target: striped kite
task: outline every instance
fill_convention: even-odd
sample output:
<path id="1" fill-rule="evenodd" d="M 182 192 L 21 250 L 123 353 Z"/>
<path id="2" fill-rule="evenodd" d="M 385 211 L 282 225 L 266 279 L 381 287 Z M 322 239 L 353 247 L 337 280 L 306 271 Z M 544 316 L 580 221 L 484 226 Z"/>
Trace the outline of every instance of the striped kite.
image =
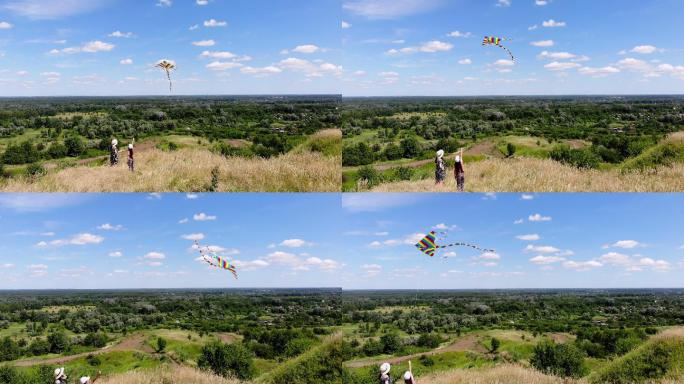
<path id="1" fill-rule="evenodd" d="M 507 51 L 510 56 L 512 61 L 515 62 L 515 58 L 513 54 L 509 49 L 502 45 L 503 40 L 504 41 L 509 41 L 509 39 L 502 38 L 498 37 L 493 37 L 485 36 L 482 43 L 482 46 L 486 46 L 490 45 L 497 46 Z"/>
<path id="2" fill-rule="evenodd" d="M 171 72 L 176 69 L 176 65 L 174 61 L 172 60 L 162 59 L 157 62 L 155 66 L 157 68 L 159 68 L 164 71 L 166 75 L 169 82 L 169 88 L 170 94 L 172 91 L 172 85 Z"/>
<path id="3" fill-rule="evenodd" d="M 203 247 L 195 240 L 195 245 L 199 251 L 201 259 L 205 262 L 213 267 L 218 268 L 229 271 L 233 274 L 234 278 L 236 279 L 238 278 L 236 269 L 235 265 L 231 264 L 228 260 L 219 256 L 208 247 Z"/>
<path id="4" fill-rule="evenodd" d="M 437 245 L 437 238 L 438 232 L 432 231 L 424 237 L 417 243 L 415 245 L 420 251 L 433 258 L 435 254 L 438 249 L 458 246 L 469 247 L 477 250 L 483 252 L 496 252 L 491 249 L 485 249 L 478 246 L 466 243 L 460 242 L 442 245 Z M 440 232 L 441 235 L 446 235 L 446 232 Z"/>

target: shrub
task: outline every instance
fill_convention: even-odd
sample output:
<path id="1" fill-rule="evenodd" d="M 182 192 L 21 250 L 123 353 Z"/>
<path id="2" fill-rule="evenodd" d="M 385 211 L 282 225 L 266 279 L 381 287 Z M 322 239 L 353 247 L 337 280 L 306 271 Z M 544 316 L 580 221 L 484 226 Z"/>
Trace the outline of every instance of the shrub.
<path id="1" fill-rule="evenodd" d="M 508 157 L 512 157 L 515 155 L 517 147 L 512 143 L 508 143 L 506 149 L 507 147 L 507 155 Z"/>
<path id="2" fill-rule="evenodd" d="M 383 346 L 383 352 L 386 354 L 392 354 L 396 352 L 400 349 L 401 345 L 401 340 L 399 336 L 395 333 L 388 333 L 380 336 L 380 341 Z"/>
<path id="3" fill-rule="evenodd" d="M 491 350 L 492 353 L 496 353 L 498 350 L 501 344 L 500 340 L 494 337 L 490 340 Z"/>
<path id="4" fill-rule="evenodd" d="M 423 366 L 428 367 L 434 366 L 435 362 L 433 361 L 435 360 L 430 357 L 425 355 L 421 355 L 419 359 L 419 361 Z"/>
<path id="5" fill-rule="evenodd" d="M 47 340 L 50 345 L 50 353 L 60 354 L 68 350 L 70 346 L 69 341 L 64 332 L 60 331 L 56 331 L 49 334 Z"/>
<path id="6" fill-rule="evenodd" d="M 159 353 L 163 353 L 165 350 L 167 345 L 167 341 L 163 338 L 162 337 L 158 337 L 156 341 L 156 351 Z"/>
<path id="7" fill-rule="evenodd" d="M 82 141 L 79 137 L 75 136 L 71 136 L 65 139 L 64 144 L 66 148 L 67 155 L 73 157 L 77 157 L 83 153 L 85 149 L 85 147 Z"/>
<path id="8" fill-rule="evenodd" d="M 396 180 L 407 181 L 411 180 L 411 179 L 413 175 L 413 169 L 412 169 L 408 167 L 398 167 L 393 169 L 393 179 Z"/>
<path id="9" fill-rule="evenodd" d="M 536 369 L 547 374 L 551 374 L 563 377 L 579 377 L 583 376 L 585 372 L 584 359 L 584 353 L 572 344 L 556 344 L 552 341 L 543 341 L 535 346 L 531 363 Z"/>
<path id="10" fill-rule="evenodd" d="M 88 333 L 84 339 L 84 345 L 93 347 L 100 348 L 104 347 L 108 341 L 108 336 L 103 333 Z"/>
<path id="11" fill-rule="evenodd" d="M 254 376 L 255 372 L 253 357 L 250 351 L 241 344 L 226 344 L 219 342 L 213 342 L 203 347 L 201 354 L 198 360 L 198 365 L 201 369 L 210 370 L 217 375 L 225 377 L 235 377 L 242 380 L 250 379 Z"/>
<path id="12" fill-rule="evenodd" d="M 432 334 L 424 333 L 426 334 L 421 334 L 417 341 L 417 345 L 423 347 L 432 348 L 436 348 L 440 345 L 441 341 L 441 337 L 437 334 Z"/>
<path id="13" fill-rule="evenodd" d="M 358 171 L 358 178 L 366 182 L 369 188 L 377 185 L 382 182 L 382 178 L 380 174 L 374 167 L 370 166 L 363 166 Z"/>
<path id="14" fill-rule="evenodd" d="M 32 163 L 28 165 L 27 165 L 25 170 L 25 174 L 30 177 L 38 177 L 44 175 L 46 172 L 45 168 L 41 165 L 37 163 Z"/>
<path id="15" fill-rule="evenodd" d="M 593 169 L 598 168 L 601 158 L 589 149 L 571 149 L 566 145 L 562 145 L 555 148 L 551 151 L 550 156 L 553 160 L 558 161 L 565 164 L 572 165 L 578 168 L 589 169 Z"/>
<path id="16" fill-rule="evenodd" d="M 20 349 L 16 342 L 9 337 L 4 337 L 0 342 L 0 361 L 10 361 L 18 359 L 20 357 L 21 353 Z"/>

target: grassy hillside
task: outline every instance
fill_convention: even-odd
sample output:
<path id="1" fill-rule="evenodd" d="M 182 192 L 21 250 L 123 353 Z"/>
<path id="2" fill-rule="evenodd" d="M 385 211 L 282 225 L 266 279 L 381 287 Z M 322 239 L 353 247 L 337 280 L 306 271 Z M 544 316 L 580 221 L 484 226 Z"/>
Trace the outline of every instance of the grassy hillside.
<path id="1" fill-rule="evenodd" d="M 591 383 L 610 383 L 614 384 L 643 383 L 653 380 L 663 379 L 684 381 L 684 328 L 679 328 L 666 331 L 654 337 L 648 342 L 627 354 L 613 361 L 589 377 Z"/>
<path id="2" fill-rule="evenodd" d="M 343 379 L 344 371 L 342 363 L 343 361 L 343 347 L 341 338 L 338 336 L 334 336 L 322 344 L 299 356 L 280 365 L 270 373 L 258 379 L 257 383 L 270 384 L 292 383 L 303 384 L 313 384 L 322 383 L 337 384 L 346 383 Z"/>
<path id="3" fill-rule="evenodd" d="M 326 130 L 313 135 L 290 153 L 267 159 L 261 158 L 225 157 L 208 150 L 184 148 L 174 151 L 166 151 L 154 148 L 136 154 L 136 173 L 129 172 L 123 158 L 118 167 L 112 168 L 106 165 L 66 167 L 62 169 L 48 170 L 47 174 L 34 178 L 24 176 L 0 181 L 0 191 L 45 192 L 163 192 L 214 191 L 236 191 L 293 192 L 304 191 L 327 192 L 339 191 L 341 170 L 339 153 L 340 133 L 336 130 Z"/>
<path id="4" fill-rule="evenodd" d="M 531 191 L 542 192 L 675 192 L 684 190 L 684 164 L 679 163 L 671 166 L 661 166 L 653 170 L 644 171 L 596 170 L 585 170 L 565 165 L 549 159 L 523 158 L 513 159 L 490 159 L 478 162 L 466 163 L 466 192 L 527 192 Z M 403 181 L 381 184 L 371 190 L 375 192 L 451 192 L 456 190 L 453 175 L 449 174 L 444 185 L 436 187 L 433 179 Z"/>
<path id="5" fill-rule="evenodd" d="M 104 378 L 97 383 L 108 384 L 184 384 L 188 383 L 199 384 L 237 384 L 242 382 L 237 380 L 227 379 L 189 367 L 174 366 L 168 365 L 152 371 L 140 372 L 131 372 Z"/>

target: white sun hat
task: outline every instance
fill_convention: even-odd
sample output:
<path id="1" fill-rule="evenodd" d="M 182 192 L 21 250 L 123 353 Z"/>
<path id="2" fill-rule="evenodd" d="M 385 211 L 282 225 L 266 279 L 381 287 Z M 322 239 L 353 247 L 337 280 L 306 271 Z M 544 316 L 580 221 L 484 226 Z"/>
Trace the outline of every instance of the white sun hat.
<path id="1" fill-rule="evenodd" d="M 80 384 L 88 384 L 90 381 L 90 377 L 82 377 L 80 380 Z"/>
<path id="2" fill-rule="evenodd" d="M 54 373 L 55 379 L 58 379 L 63 377 L 65 372 L 65 368 L 63 367 L 62 367 L 54 370 Z"/>
<path id="3" fill-rule="evenodd" d="M 438 157 L 442 157 L 444 154 L 444 150 L 441 150 L 441 149 L 437 151 L 437 155 Z"/>
<path id="4" fill-rule="evenodd" d="M 118 141 L 117 139 L 113 139 L 112 141 L 112 145 L 116 146 L 117 144 L 118 146 Z"/>
<path id="5" fill-rule="evenodd" d="M 381 364 L 380 369 L 380 373 L 383 374 L 388 374 L 390 371 L 391 367 L 389 363 L 385 362 L 386 363 Z"/>
<path id="6" fill-rule="evenodd" d="M 457 162 L 461 162 L 461 158 L 460 155 L 458 155 L 455 157 L 455 161 Z"/>
<path id="7" fill-rule="evenodd" d="M 408 380 L 412 379 L 412 375 L 410 371 L 406 371 L 403 376 L 404 380 Z"/>
<path id="8" fill-rule="evenodd" d="M 131 142 L 129 145 L 128 143 L 128 148 L 131 149 L 133 149 L 133 145 Z"/>

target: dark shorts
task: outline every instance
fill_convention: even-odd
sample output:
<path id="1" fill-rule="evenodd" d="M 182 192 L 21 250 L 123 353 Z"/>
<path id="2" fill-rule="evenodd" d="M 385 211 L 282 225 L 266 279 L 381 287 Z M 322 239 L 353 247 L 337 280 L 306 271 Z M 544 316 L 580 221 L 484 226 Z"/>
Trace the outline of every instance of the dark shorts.
<path id="1" fill-rule="evenodd" d="M 464 173 L 460 173 L 456 175 L 456 180 L 457 186 L 459 191 L 464 191 L 465 177 Z"/>

